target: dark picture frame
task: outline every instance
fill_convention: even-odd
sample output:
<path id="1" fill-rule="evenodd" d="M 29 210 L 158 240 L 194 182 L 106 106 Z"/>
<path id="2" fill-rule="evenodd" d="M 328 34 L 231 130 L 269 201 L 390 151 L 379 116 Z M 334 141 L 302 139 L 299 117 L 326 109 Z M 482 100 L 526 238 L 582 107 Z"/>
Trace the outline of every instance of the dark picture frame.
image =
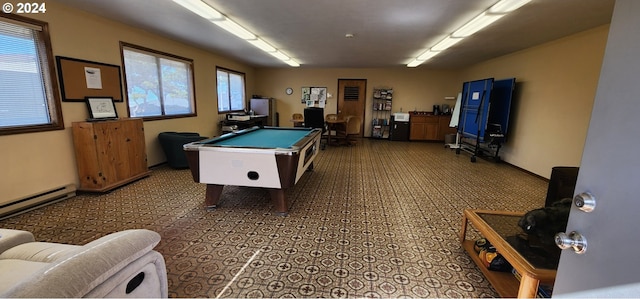
<path id="1" fill-rule="evenodd" d="M 118 117 L 117 112 L 113 98 L 109 97 L 86 97 L 85 100 L 89 113 L 89 120 L 102 120 L 117 119 Z"/>
<path id="2" fill-rule="evenodd" d="M 60 56 L 56 56 L 56 62 L 61 92 L 62 100 L 69 102 L 84 102 L 86 97 L 110 97 L 117 102 L 123 102 L 122 74 L 121 76 L 120 66 Z"/>

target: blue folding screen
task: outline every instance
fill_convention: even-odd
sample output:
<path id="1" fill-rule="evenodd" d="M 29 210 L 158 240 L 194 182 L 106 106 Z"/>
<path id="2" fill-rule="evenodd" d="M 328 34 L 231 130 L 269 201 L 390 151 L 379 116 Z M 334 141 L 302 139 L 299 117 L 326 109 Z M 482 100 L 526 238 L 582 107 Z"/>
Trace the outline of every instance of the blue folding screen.
<path id="1" fill-rule="evenodd" d="M 496 80 L 492 78 L 487 78 L 463 83 L 462 98 L 458 129 L 459 133 L 465 138 L 471 138 L 475 139 L 479 142 L 483 143 L 489 126 L 493 126 L 492 131 L 497 126 L 502 134 L 506 135 L 508 127 L 510 110 L 513 92 L 515 84 L 515 78 Z"/>
<path id="2" fill-rule="evenodd" d="M 460 122 L 458 127 L 462 134 L 466 138 L 475 138 L 480 137 L 480 141 L 483 140 L 486 127 L 486 123 L 488 118 L 489 104 L 494 78 L 489 78 L 487 79 L 465 82 L 463 85 L 463 93 L 461 113 L 460 118 Z"/>
<path id="3" fill-rule="evenodd" d="M 500 125 L 502 133 L 506 136 L 507 135 L 513 92 L 515 88 L 515 78 L 507 78 L 509 79 L 495 80 L 493 86 L 489 117 L 487 123 L 490 124 Z"/>

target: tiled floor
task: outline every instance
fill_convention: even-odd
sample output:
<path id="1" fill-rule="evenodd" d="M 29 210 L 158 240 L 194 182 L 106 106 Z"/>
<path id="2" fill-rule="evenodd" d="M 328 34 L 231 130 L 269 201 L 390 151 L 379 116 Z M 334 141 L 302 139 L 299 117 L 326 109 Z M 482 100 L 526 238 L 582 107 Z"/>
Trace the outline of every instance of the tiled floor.
<path id="1" fill-rule="evenodd" d="M 105 194 L 86 194 L 1 221 L 0 227 L 31 230 L 38 240 L 81 244 L 115 231 L 130 228 L 144 228 L 160 232 L 163 240 L 156 248 L 166 259 L 170 297 L 367 297 L 383 298 L 468 297 L 493 297 L 497 295 L 461 247 L 458 238 L 463 208 L 474 208 L 521 211 L 543 206 L 547 182 L 508 165 L 479 159 L 477 163 L 471 163 L 467 154 L 456 154 L 439 143 L 395 142 L 365 139 L 350 147 L 329 147 L 317 156 L 314 171 L 306 173 L 294 187 L 287 191 L 291 213 L 285 217 L 274 216 L 268 192 L 257 188 L 225 187 L 222 202 L 216 211 L 206 211 L 203 207 L 205 185 L 193 183 L 189 170 L 174 170 L 167 167 L 154 168 L 150 177 Z"/>

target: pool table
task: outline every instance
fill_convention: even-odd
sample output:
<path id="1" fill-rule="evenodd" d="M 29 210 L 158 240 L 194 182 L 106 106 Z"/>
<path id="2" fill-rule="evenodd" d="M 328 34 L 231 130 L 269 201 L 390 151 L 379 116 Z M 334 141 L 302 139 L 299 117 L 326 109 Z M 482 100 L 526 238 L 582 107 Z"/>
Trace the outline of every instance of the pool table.
<path id="1" fill-rule="evenodd" d="M 307 169 L 313 169 L 313 161 L 317 154 L 320 144 L 321 130 L 309 128 L 255 127 L 227 134 L 215 138 L 189 143 L 183 146 L 194 181 L 207 184 L 205 199 L 205 206 L 209 209 L 217 208 L 225 184 L 226 185 L 268 188 L 277 215 L 284 216 L 288 214 L 288 205 L 285 191 L 296 184 Z"/>

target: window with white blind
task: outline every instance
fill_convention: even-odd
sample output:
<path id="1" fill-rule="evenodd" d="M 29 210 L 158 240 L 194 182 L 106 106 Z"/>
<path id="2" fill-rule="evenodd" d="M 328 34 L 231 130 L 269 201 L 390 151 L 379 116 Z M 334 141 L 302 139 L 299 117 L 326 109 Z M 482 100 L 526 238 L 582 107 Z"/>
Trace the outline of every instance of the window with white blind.
<path id="1" fill-rule="evenodd" d="M 64 128 L 53 64 L 53 60 L 47 23 L 11 14 L 1 14 L 0 19 L 0 135 L 56 130 Z"/>
<path id="2" fill-rule="evenodd" d="M 216 72 L 217 70 L 217 84 L 218 106 L 218 112 L 224 112 L 241 111 L 245 110 L 246 105 L 245 96 L 245 74 L 227 69 L 217 67 Z"/>
<path id="3" fill-rule="evenodd" d="M 128 98 L 129 117 L 141 117 L 147 119 L 155 119 L 192 116 L 196 116 L 193 76 L 193 60 L 125 43 L 121 44 L 126 86 Z"/>

